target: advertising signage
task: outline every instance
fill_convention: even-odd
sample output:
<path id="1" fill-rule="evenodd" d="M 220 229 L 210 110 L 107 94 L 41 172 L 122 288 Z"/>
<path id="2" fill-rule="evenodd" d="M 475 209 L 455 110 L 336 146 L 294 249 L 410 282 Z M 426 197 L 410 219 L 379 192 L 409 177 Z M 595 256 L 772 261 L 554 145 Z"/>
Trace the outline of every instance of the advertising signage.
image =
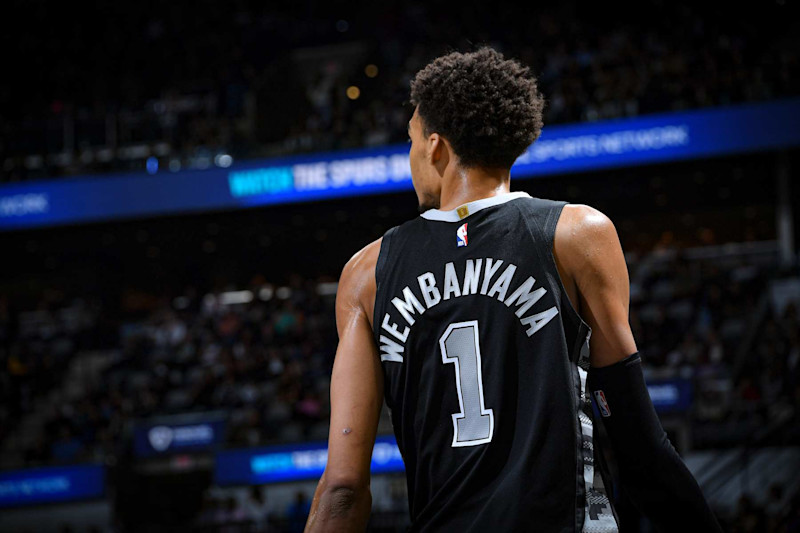
<path id="1" fill-rule="evenodd" d="M 191 417 L 191 420 L 141 423 L 136 426 L 134 433 L 134 451 L 138 457 L 145 457 L 197 451 L 209 451 L 224 442 L 226 425 L 225 420 L 220 418 L 211 418 Z"/>
<path id="2" fill-rule="evenodd" d="M 47 504 L 97 498 L 104 496 L 105 486 L 105 468 L 100 465 L 84 465 L 78 466 L 41 468 L 0 472 L 0 508 L 6 508 L 40 504 Z"/>
<path id="3" fill-rule="evenodd" d="M 317 479 L 322 475 L 327 461 L 327 443 L 310 443 L 297 445 L 224 451 L 216 454 L 215 481 L 218 485 L 239 485 L 275 483 L 300 480 Z M 404 464 L 394 436 L 378 436 L 373 450 L 371 468 L 372 474 L 399 472 L 404 472 Z"/>
<path id="4" fill-rule="evenodd" d="M 0 185 L 0 231 L 52 225 L 240 208 L 408 190 L 412 189 L 407 143 L 403 145 L 274 159 L 237 162 L 230 167 L 149 174 L 112 175 Z M 545 126 L 540 138 L 511 167 L 514 179 L 684 160 L 800 146 L 800 98 L 771 102 L 567 125 Z"/>
<path id="5" fill-rule="evenodd" d="M 648 391 L 656 411 L 660 414 L 683 412 L 689 409 L 692 403 L 692 385 L 689 380 L 681 378 L 673 378 L 675 379 L 655 380 L 647 382 Z"/>

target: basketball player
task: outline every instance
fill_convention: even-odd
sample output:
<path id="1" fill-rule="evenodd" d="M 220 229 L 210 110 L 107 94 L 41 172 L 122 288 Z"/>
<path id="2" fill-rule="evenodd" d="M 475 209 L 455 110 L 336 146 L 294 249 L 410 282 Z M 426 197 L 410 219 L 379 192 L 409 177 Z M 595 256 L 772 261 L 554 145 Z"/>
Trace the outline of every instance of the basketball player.
<path id="1" fill-rule="evenodd" d="M 416 107 L 409 124 L 411 172 L 422 216 L 393 229 L 355 255 L 343 269 L 336 302 L 339 343 L 332 374 L 328 463 L 314 497 L 306 531 L 364 531 L 370 514 L 370 461 L 383 399 L 387 402 L 406 470 L 412 531 L 495 532 L 540 531 L 617 532 L 618 520 L 606 494 L 594 447 L 591 400 L 595 401 L 619 466 L 622 488 L 661 531 L 719 531 L 719 527 L 698 486 L 668 440 L 656 416 L 642 376 L 641 361 L 628 323 L 629 279 L 617 233 L 609 219 L 592 207 L 540 199 L 510 189 L 510 166 L 540 134 L 544 101 L 528 68 L 485 47 L 475 53 L 454 53 L 438 58 L 418 73 L 411 85 L 411 103 Z"/>

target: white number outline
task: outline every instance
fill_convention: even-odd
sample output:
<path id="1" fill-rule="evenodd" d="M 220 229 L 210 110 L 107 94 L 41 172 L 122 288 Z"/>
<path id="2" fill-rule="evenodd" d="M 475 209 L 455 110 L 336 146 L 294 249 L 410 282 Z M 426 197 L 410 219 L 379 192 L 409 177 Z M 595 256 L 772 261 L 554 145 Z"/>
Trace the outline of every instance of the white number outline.
<path id="1" fill-rule="evenodd" d="M 456 381 L 460 412 L 451 414 L 454 431 L 453 436 L 452 447 L 460 447 L 473 446 L 488 443 L 493 439 L 494 421 L 493 409 L 487 409 L 485 406 L 482 377 L 482 363 L 477 320 L 451 323 L 439 340 L 443 364 L 453 363 L 455 365 Z M 464 403 L 461 385 L 459 357 L 448 357 L 445 342 L 454 329 L 469 327 L 473 329 L 475 350 L 477 359 L 476 366 L 481 415 L 488 415 L 490 419 L 490 427 L 488 437 L 482 439 L 458 442 L 458 419 L 465 419 Z"/>

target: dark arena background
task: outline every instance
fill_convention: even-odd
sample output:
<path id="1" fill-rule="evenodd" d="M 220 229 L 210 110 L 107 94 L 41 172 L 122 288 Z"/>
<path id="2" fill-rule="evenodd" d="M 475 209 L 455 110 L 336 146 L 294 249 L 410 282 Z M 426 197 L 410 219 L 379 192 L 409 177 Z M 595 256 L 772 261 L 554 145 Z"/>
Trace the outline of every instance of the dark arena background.
<path id="1" fill-rule="evenodd" d="M 352 254 L 393 226 L 418 215 L 408 160 L 409 81 L 415 72 L 441 53 L 489 45 L 531 67 L 546 99 L 543 134 L 512 168 L 512 190 L 597 207 L 615 221 L 631 278 L 631 320 L 651 396 L 665 428 L 727 532 L 800 532 L 800 263 L 798 259 L 800 184 L 800 11 L 792 0 L 714 4 L 647 0 L 628 6 L 570 1 L 480 7 L 413 1 L 363 4 L 235 1 L 66 3 L 31 0 L 9 4 L 2 34 L 4 80 L 0 95 L 0 531 L 16 532 L 302 531 L 326 457 L 330 373 L 337 340 L 333 309 L 340 270 Z M 404 531 L 409 522 L 403 464 L 385 412 L 374 452 L 370 532 Z M 623 494 L 614 494 L 623 531 L 652 531 Z"/>

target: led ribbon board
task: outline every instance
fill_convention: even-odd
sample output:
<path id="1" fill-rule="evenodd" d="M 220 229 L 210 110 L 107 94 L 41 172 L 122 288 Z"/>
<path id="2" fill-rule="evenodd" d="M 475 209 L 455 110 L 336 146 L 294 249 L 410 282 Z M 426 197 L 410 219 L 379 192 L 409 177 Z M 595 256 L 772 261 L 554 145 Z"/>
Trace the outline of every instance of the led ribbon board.
<path id="1" fill-rule="evenodd" d="M 318 479 L 322 474 L 327 461 L 327 445 L 323 443 L 310 443 L 290 446 L 283 446 L 225 451 L 216 454 L 215 471 L 215 482 L 219 485 L 241 485 L 275 483 L 299 480 Z M 398 472 L 404 472 L 404 464 L 394 436 L 378 436 L 373 450 L 371 468 L 372 474 Z"/>
<path id="2" fill-rule="evenodd" d="M 189 170 L 173 173 L 112 175 L 0 185 L 0 231 L 63 224 L 238 208 L 407 190 L 412 189 L 407 144 L 396 146 L 265 160 L 239 162 L 226 169 Z M 560 126 L 545 126 L 541 136 L 512 166 L 512 177 L 521 178 L 684 160 L 729 154 L 781 149 L 800 145 L 800 98 L 764 103 Z"/>
<path id="3" fill-rule="evenodd" d="M 105 468 L 100 465 L 85 465 L 79 466 L 42 468 L 0 472 L 0 508 L 17 507 L 27 505 L 54 503 L 97 498 L 104 496 L 105 480 Z"/>
<path id="4" fill-rule="evenodd" d="M 647 386 L 650 397 L 656 410 L 659 414 L 663 414 L 688 411 L 692 404 L 692 386 L 691 381 L 681 378 L 673 378 L 675 379 L 657 380 L 648 381 Z"/>

